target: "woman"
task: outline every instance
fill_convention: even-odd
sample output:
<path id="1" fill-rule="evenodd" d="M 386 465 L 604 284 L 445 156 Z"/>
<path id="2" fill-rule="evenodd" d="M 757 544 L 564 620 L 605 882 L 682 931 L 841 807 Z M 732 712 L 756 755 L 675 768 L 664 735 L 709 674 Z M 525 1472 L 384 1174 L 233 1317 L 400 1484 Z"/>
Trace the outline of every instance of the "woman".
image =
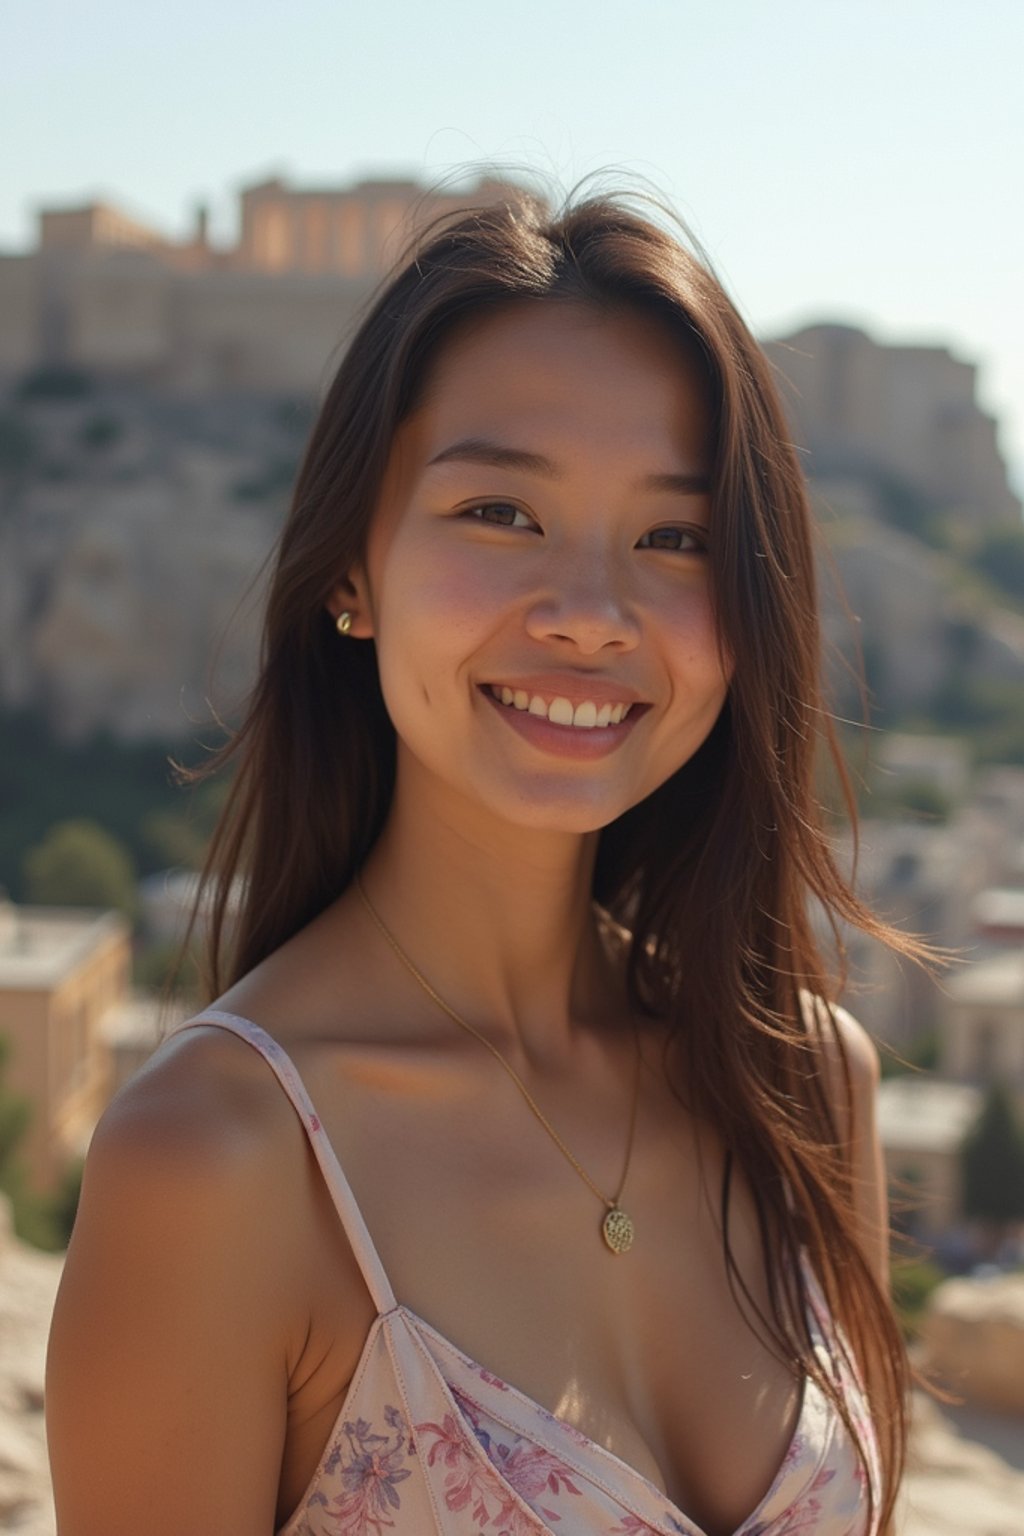
<path id="1" fill-rule="evenodd" d="M 235 789 L 212 850 L 214 1008 L 178 1028 L 107 1110 L 94 1136 L 50 1341 L 46 1412 L 61 1536 L 203 1533 L 688 1533 L 692 1536 L 841 1536 L 889 1530 L 903 1451 L 904 1348 L 888 1301 L 886 1196 L 872 1106 L 879 1059 L 864 1031 L 840 1009 L 808 919 L 809 902 L 911 951 L 860 907 L 835 870 L 811 789 L 819 743 L 832 741 L 819 696 L 813 553 L 805 491 L 764 358 L 714 278 L 671 235 L 616 200 L 595 199 L 552 219 L 526 198 L 437 230 L 380 295 L 345 356 L 313 433 L 279 549 L 267 614 L 262 673 L 239 737 Z M 245 871 L 244 901 L 228 943 L 223 918 L 231 879 Z"/>

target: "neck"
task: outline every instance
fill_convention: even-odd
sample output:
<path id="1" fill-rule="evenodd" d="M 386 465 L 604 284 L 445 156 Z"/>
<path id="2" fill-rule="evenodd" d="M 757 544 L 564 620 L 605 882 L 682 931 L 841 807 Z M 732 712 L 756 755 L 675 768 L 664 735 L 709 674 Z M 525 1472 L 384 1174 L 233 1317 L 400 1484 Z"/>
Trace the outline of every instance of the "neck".
<path id="1" fill-rule="evenodd" d="M 531 1069 L 569 1061 L 584 1034 L 623 1022 L 621 990 L 602 938 L 590 895 L 598 835 L 537 831 L 498 821 L 447 796 L 440 785 L 425 795 L 419 784 L 414 809 L 398 784 L 389 819 L 364 869 L 362 880 L 368 899 L 400 947 L 450 1008 L 480 1031 L 511 1060 Z M 387 961 L 403 971 L 414 991 L 418 984 L 390 951 Z"/>

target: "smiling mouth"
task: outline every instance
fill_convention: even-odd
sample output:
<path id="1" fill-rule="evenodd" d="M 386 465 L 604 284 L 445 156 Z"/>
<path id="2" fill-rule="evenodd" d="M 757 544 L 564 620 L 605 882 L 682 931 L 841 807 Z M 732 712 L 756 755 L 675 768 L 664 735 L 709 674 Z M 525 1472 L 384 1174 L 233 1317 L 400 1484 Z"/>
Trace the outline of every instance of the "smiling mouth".
<path id="1" fill-rule="evenodd" d="M 487 684 L 485 689 L 497 702 L 505 707 L 545 719 L 554 724 L 586 730 L 620 725 L 632 712 L 646 707 L 632 702 L 605 703 L 599 706 L 593 700 L 586 700 L 575 705 L 565 696 L 556 696 L 550 699 L 521 690 L 514 690 L 505 685 Z"/>

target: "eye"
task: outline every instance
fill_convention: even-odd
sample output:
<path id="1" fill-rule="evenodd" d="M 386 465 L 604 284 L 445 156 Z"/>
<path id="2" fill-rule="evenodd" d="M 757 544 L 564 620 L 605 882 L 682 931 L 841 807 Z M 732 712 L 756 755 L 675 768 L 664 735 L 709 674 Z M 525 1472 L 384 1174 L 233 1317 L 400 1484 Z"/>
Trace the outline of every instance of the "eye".
<path id="1" fill-rule="evenodd" d="M 666 525 L 652 530 L 641 538 L 638 546 L 652 549 L 701 554 L 708 553 L 707 531 L 702 528 L 694 528 L 677 525 Z"/>
<path id="2" fill-rule="evenodd" d="M 466 508 L 460 515 L 490 526 L 505 528 L 536 526 L 533 521 L 521 508 L 509 503 L 484 503 Z"/>

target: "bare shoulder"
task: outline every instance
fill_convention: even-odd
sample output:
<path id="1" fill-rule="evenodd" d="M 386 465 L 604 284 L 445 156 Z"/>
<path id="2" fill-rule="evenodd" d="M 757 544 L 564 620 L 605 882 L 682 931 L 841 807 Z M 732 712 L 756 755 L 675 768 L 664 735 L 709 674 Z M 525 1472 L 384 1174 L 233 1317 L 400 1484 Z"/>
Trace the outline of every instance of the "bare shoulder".
<path id="1" fill-rule="evenodd" d="M 197 1133 L 228 1148 L 255 1120 L 262 1132 L 273 1131 L 273 1121 L 284 1121 L 274 1110 L 282 1095 L 274 1092 L 270 1072 L 257 1053 L 231 1032 L 213 1024 L 196 1024 L 163 1039 L 147 1062 L 117 1093 L 103 1114 L 96 1132 L 100 1146 L 124 1138 L 139 1138 L 147 1146 L 155 1147 L 182 1142 Z"/>
<path id="2" fill-rule="evenodd" d="M 79 1208 L 51 1324 L 45 1392 L 48 1441 L 60 1529 L 70 1536 L 119 1535 L 145 1528 L 155 1536 L 187 1529 L 272 1530 L 285 1432 L 289 1368 L 303 1330 L 301 1251 L 294 1242 L 294 1177 L 302 1177 L 300 1124 L 257 1056 L 244 1042 L 199 1026 L 167 1041 L 104 1111 L 87 1156 Z"/>
<path id="3" fill-rule="evenodd" d="M 274 1204 L 287 1211 L 286 1185 L 300 1164 L 303 1139 L 300 1123 L 267 1064 L 253 1048 L 224 1029 L 211 1025 L 196 1025 L 164 1041 L 104 1110 L 90 1145 L 83 1185 L 113 1180 L 137 1187 L 140 1195 L 165 1185 L 186 1209 L 233 1198 L 245 1184 L 259 1190 L 264 1207 Z M 280 1247 L 286 1248 L 289 1232 L 285 1229 Z"/>
<path id="4" fill-rule="evenodd" d="M 848 1011 L 805 993 L 801 998 L 808 1032 L 818 1043 L 822 1069 L 851 1176 L 855 1213 L 861 1246 L 884 1290 L 889 1286 L 888 1238 L 889 1224 L 887 1182 L 883 1150 L 878 1129 L 877 1102 L 881 1072 L 879 1050 L 866 1028 Z"/>
<path id="5" fill-rule="evenodd" d="M 818 1046 L 822 1066 L 835 1110 L 845 1122 L 847 1104 L 846 1077 L 848 1072 L 855 1118 L 859 1109 L 870 1110 L 881 1078 L 880 1056 L 877 1046 L 868 1031 L 849 1011 L 837 1005 L 829 1005 L 805 991 L 801 998 L 805 1023 L 809 1034 Z M 847 1132 L 854 1128 L 846 1125 Z"/>

